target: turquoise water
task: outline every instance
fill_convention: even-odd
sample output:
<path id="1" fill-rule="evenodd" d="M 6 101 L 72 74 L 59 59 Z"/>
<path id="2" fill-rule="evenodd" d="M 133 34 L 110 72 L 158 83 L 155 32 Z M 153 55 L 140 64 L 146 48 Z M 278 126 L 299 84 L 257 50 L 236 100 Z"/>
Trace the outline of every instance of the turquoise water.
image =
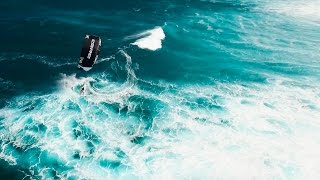
<path id="1" fill-rule="evenodd" d="M 0 46 L 0 173 L 1 179 L 194 179 L 319 179 L 320 118 L 320 2 L 316 0 L 305 1 L 301 0 L 285 1 L 235 0 L 141 1 L 71 1 L 63 2 L 31 0 L 27 2 L 18 0 L 12 1 L 5 0 L 0 3 L 0 20 L 2 39 Z M 102 37 L 102 51 L 97 63 L 90 72 L 82 72 L 76 68 L 83 39 L 86 34 L 94 34 Z M 80 94 L 81 87 L 85 87 L 84 93 Z"/>

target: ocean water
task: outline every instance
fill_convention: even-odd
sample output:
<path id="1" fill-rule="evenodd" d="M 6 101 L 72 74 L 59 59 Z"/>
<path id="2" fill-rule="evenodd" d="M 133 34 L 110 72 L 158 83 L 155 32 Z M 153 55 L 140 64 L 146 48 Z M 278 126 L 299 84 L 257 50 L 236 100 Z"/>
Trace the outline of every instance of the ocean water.
<path id="1" fill-rule="evenodd" d="M 0 5 L 0 32 L 1 36 L 0 53 L 0 179 L 217 179 L 320 179 L 320 4 L 319 0 L 173 0 L 146 1 L 140 0 L 125 1 L 121 0 L 115 1 L 101 0 L 85 1 L 1 0 Z M 93 34 L 102 37 L 102 48 L 99 60 L 90 72 L 82 72 L 76 68 L 83 39 L 86 34 Z M 80 93 L 81 86 L 85 87 L 84 94 Z"/>

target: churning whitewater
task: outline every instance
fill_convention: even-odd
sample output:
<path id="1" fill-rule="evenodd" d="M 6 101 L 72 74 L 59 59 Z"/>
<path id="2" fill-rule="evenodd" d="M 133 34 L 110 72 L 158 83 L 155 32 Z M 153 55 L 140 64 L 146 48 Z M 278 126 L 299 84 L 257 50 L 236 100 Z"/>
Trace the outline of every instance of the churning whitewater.
<path id="1" fill-rule="evenodd" d="M 5 43 L 0 45 L 0 173 L 3 179 L 206 179 L 319 179 L 320 147 L 320 30 L 319 2 L 315 0 L 271 1 L 250 0 L 186 1 L 139 1 L 99 2 L 94 1 L 90 4 L 72 1 L 61 4 L 56 2 L 41 2 L 33 0 L 27 2 L 16 2 L 6 1 L 0 3 L 0 32 Z M 89 32 L 103 38 L 100 57 L 91 71 L 83 72 L 76 69 L 82 37 Z"/>

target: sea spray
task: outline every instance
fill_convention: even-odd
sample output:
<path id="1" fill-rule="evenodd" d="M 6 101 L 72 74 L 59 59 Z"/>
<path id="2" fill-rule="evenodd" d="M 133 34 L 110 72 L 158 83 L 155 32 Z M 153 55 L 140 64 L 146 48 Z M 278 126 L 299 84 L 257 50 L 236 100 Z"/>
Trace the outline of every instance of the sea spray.
<path id="1" fill-rule="evenodd" d="M 166 3 L 159 1 L 129 1 L 124 7 L 121 1 L 92 1 L 90 7 L 80 2 L 66 1 L 63 7 L 51 2 L 39 1 L 37 6 L 24 1 L 4 4 L 3 17 L 3 27 L 0 31 L 6 43 L 0 45 L 4 53 L 0 53 L 0 98 L 6 102 L 0 109 L 0 158 L 12 168 L 26 172 L 26 178 L 43 179 L 238 179 L 318 179 L 320 128 L 319 122 L 320 112 L 319 62 L 320 56 L 318 47 L 320 34 L 317 22 L 316 1 L 301 2 L 295 1 L 261 1 L 242 0 L 238 1 L 173 1 Z M 93 32 L 108 40 L 103 47 L 100 62 L 87 74 L 78 73 L 76 66 L 81 37 L 87 32 Z M 131 44 L 144 39 L 144 49 Z M 151 38 L 151 31 L 157 29 L 157 38 Z M 155 40 L 157 46 L 150 46 L 151 40 Z M 306 3 L 311 6 L 295 6 Z M 17 6 L 25 8 L 18 12 Z M 311 15 L 303 9 L 310 9 Z M 135 35 L 131 32 L 143 32 Z M 164 24 L 161 28 L 155 26 Z"/>
<path id="2" fill-rule="evenodd" d="M 166 39 L 165 38 L 165 35 L 163 30 L 161 27 L 157 27 L 157 28 L 150 30 L 148 30 L 142 33 L 138 34 L 138 36 L 146 36 L 139 39 L 133 43 L 132 44 L 137 46 L 142 49 L 146 49 L 154 51 L 161 48 L 162 46 L 162 40 Z"/>

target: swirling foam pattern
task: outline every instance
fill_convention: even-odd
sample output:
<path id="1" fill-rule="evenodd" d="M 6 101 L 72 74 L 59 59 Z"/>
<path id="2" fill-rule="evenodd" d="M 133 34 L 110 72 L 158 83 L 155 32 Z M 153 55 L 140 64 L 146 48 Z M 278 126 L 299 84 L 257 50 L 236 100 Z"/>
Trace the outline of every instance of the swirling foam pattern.
<path id="1" fill-rule="evenodd" d="M 208 179 L 319 179 L 320 147 L 320 35 L 319 2 L 315 0 L 272 1 L 246 0 L 153 1 L 107 2 L 95 1 L 88 3 L 70 1 L 62 3 L 33 0 L 28 2 L 5 1 L 0 3 L 0 32 L 5 43 L 0 43 L 0 154 L 1 176 L 5 179 Z M 103 41 L 101 56 L 92 70 L 86 73 L 75 69 L 83 35 L 91 33 L 101 36 Z"/>

